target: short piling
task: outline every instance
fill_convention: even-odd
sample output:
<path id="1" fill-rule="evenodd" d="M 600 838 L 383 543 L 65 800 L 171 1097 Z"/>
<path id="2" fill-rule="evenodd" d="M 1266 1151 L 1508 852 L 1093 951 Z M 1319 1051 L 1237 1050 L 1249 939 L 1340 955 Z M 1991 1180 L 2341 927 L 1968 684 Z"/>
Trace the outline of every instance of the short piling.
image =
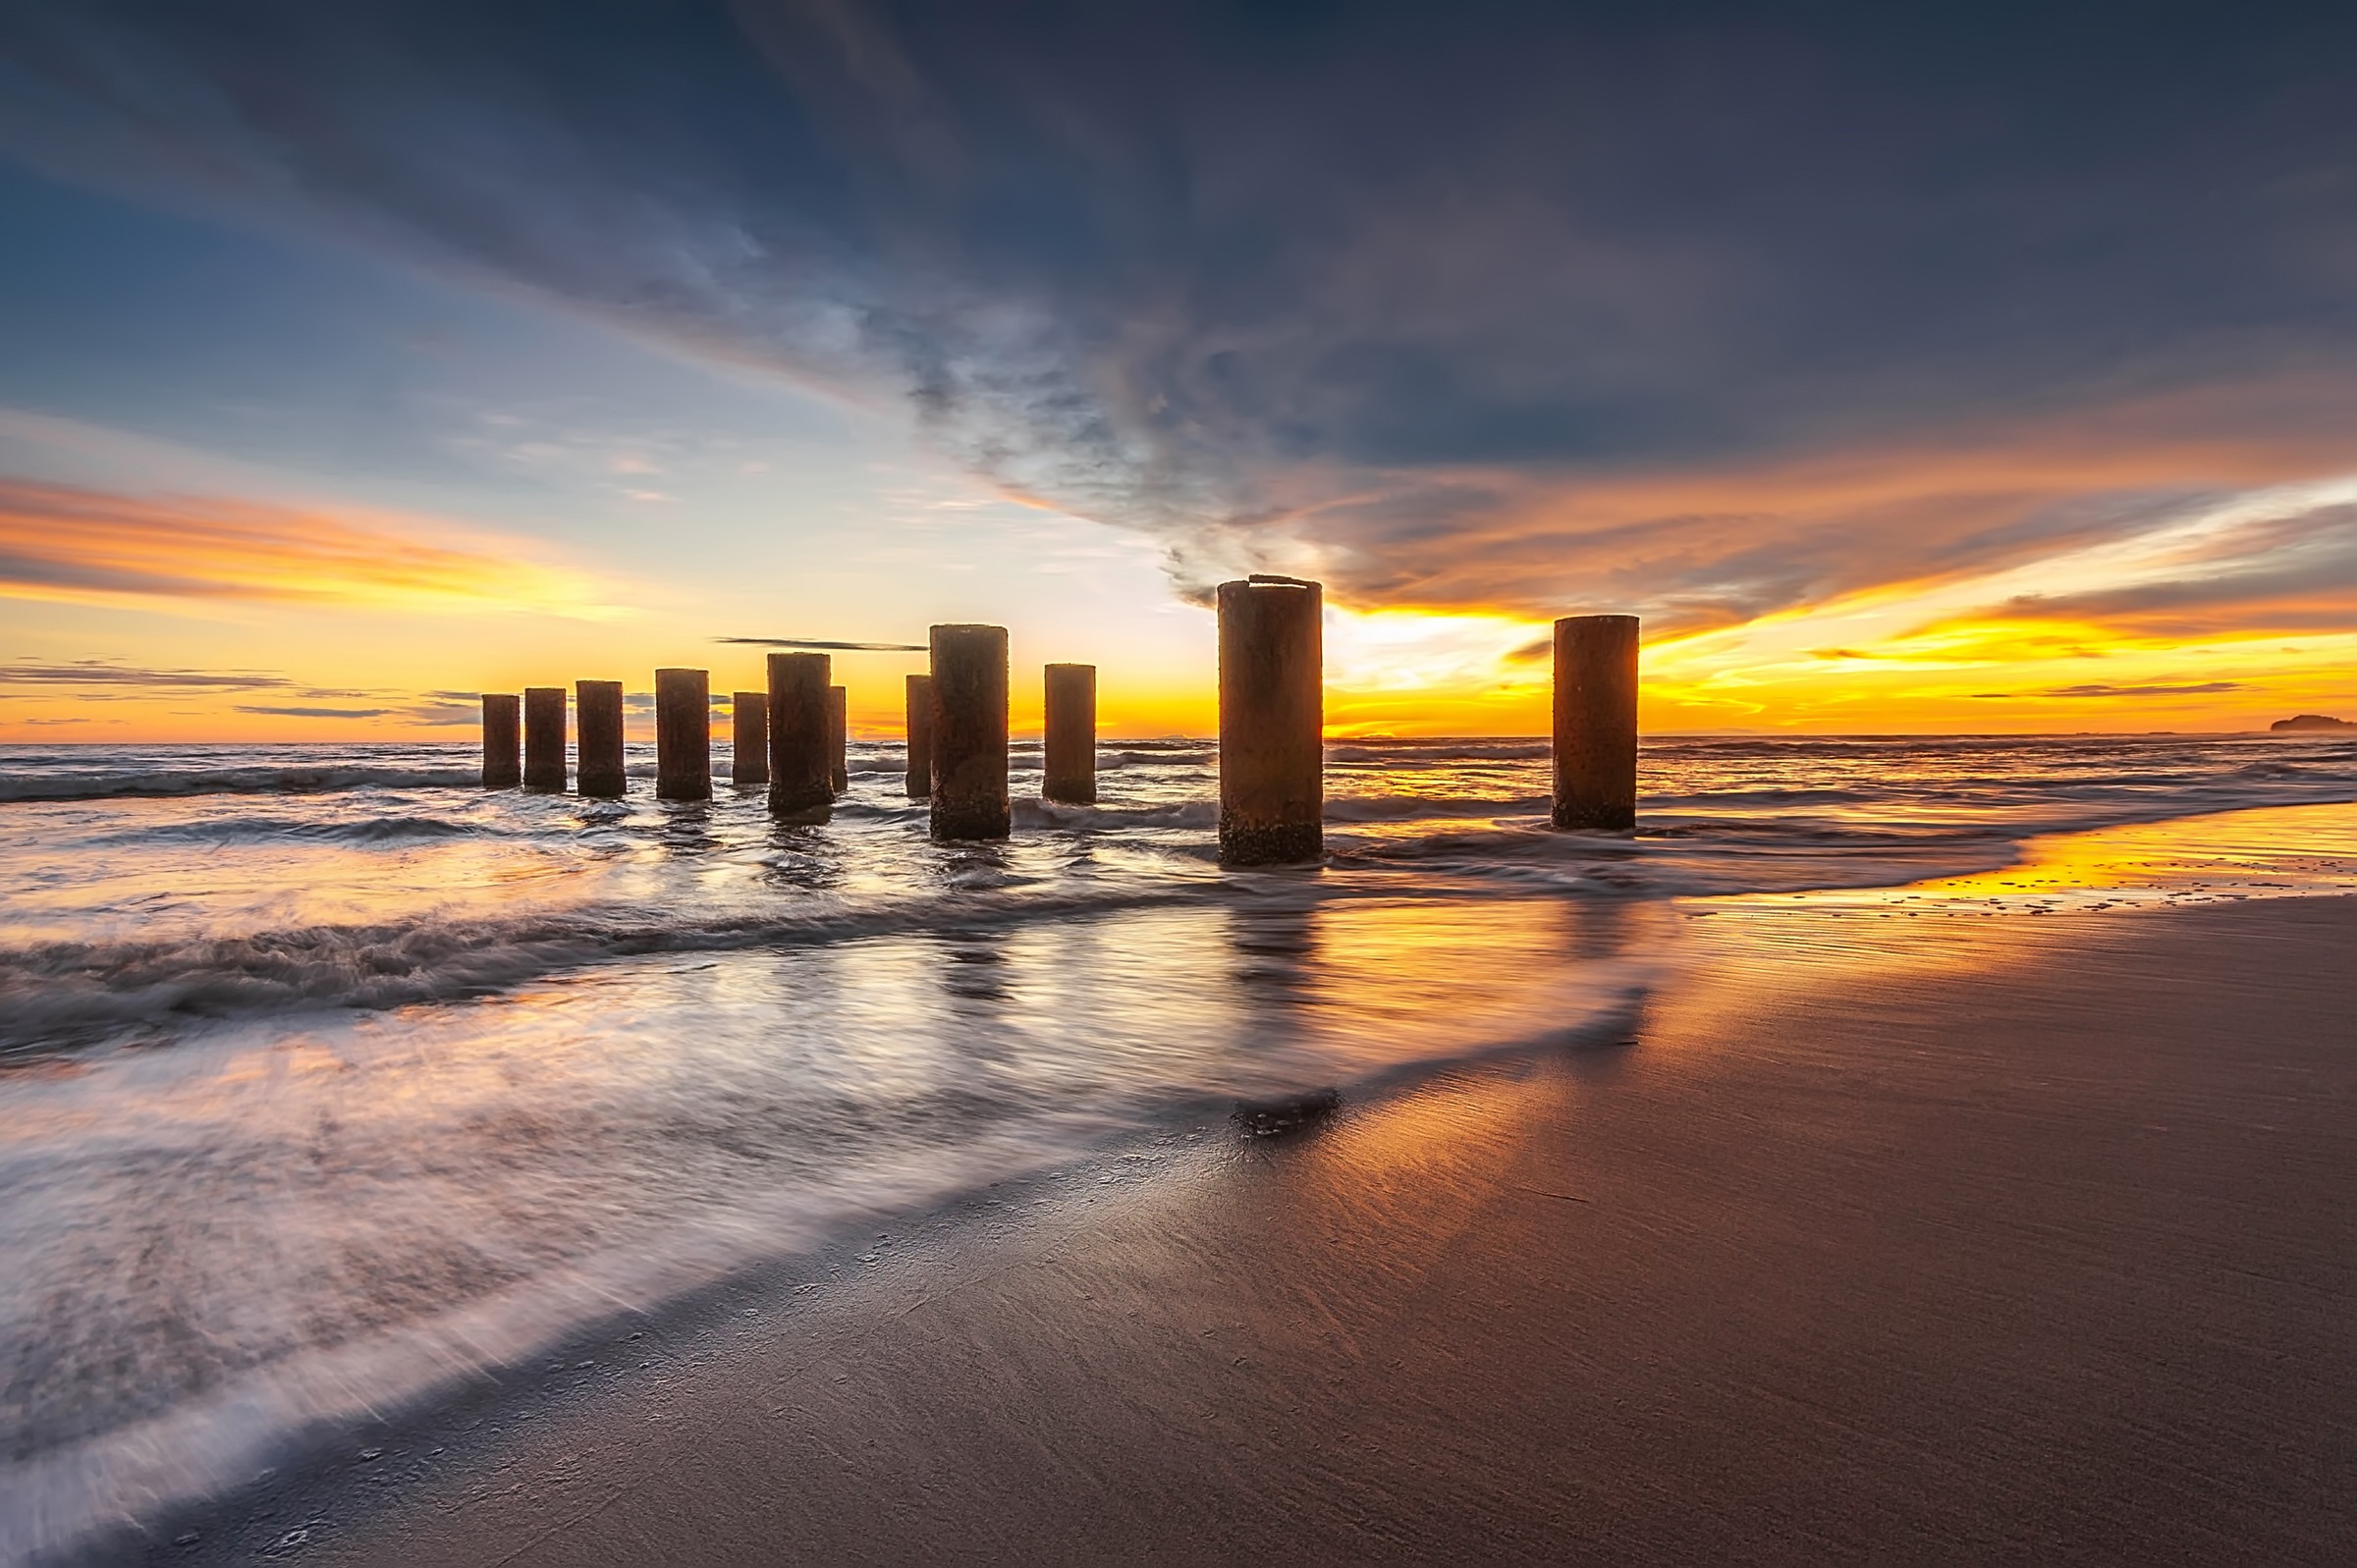
<path id="1" fill-rule="evenodd" d="M 1074 804 L 1093 804 L 1096 799 L 1096 666 L 1079 664 L 1050 664 L 1045 667 L 1045 716 L 1043 799 Z"/>
<path id="2" fill-rule="evenodd" d="M 1623 615 L 1598 615 L 1558 619 L 1554 628 L 1554 801 L 1551 821 L 1557 829 L 1629 831 L 1635 826 L 1639 618 Z"/>
<path id="3" fill-rule="evenodd" d="M 838 797 L 849 790 L 848 754 L 848 687 L 832 684 L 828 689 L 828 729 L 830 788 Z"/>
<path id="4" fill-rule="evenodd" d="M 1221 860 L 1237 866 L 1311 861 L 1322 853 L 1322 590 L 1319 583 L 1258 574 L 1218 588 L 1221 802 L 1218 833 Z"/>
<path id="5" fill-rule="evenodd" d="M 822 653 L 795 652 L 768 655 L 769 810 L 783 820 L 823 824 L 831 814 L 831 750 L 829 713 L 830 658 Z"/>
<path id="6" fill-rule="evenodd" d="M 660 669 L 654 673 L 657 730 L 657 797 L 670 800 L 703 800 L 711 797 L 709 675 L 705 670 Z"/>
<path id="7" fill-rule="evenodd" d="M 932 773 L 932 677 L 926 675 L 908 675 L 905 682 L 906 735 L 904 784 L 907 798 L 924 799 L 930 796 Z"/>
<path id="8" fill-rule="evenodd" d="M 932 741 L 930 828 L 934 838 L 955 840 L 1003 838 L 1012 827 L 1008 776 L 1008 634 L 1003 626 L 952 624 L 930 627 Z"/>
<path id="9" fill-rule="evenodd" d="M 766 784 L 770 779 L 768 755 L 768 706 L 766 692 L 738 691 L 733 694 L 733 740 L 732 783 L 739 784 Z"/>
<path id="10" fill-rule="evenodd" d="M 576 705 L 578 730 L 576 790 L 583 797 L 616 798 L 626 794 L 623 682 L 611 680 L 578 680 L 576 687 Z"/>
<path id="11" fill-rule="evenodd" d="M 563 792 L 568 783 L 566 692 L 560 687 L 526 688 L 522 695 L 524 760 L 521 783 L 528 791 Z"/>
<path id="12" fill-rule="evenodd" d="M 482 786 L 487 789 L 516 788 L 521 782 L 521 699 L 514 693 L 482 693 Z"/>

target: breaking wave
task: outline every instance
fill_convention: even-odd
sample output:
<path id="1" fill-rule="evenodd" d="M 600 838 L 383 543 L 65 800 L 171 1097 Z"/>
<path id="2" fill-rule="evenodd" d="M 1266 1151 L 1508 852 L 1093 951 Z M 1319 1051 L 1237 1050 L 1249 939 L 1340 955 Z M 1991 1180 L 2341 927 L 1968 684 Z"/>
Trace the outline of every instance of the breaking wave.
<path id="1" fill-rule="evenodd" d="M 203 1021 L 329 1008 L 377 1010 L 482 997 L 563 970 L 649 955 L 823 944 L 891 934 L 967 930 L 1025 921 L 1076 918 L 1199 899 L 1202 890 L 1184 885 L 1098 890 L 1039 890 L 985 870 L 952 881 L 945 896 L 702 917 L 656 914 L 634 909 L 587 907 L 517 917 L 455 917 L 374 925 L 326 925 L 162 942 L 60 943 L 0 951 L 0 1054 L 62 1047 Z"/>
<path id="2" fill-rule="evenodd" d="M 113 798 L 179 797 L 212 794 L 262 794 L 306 795 L 366 788 L 408 789 L 448 788 L 478 784 L 481 774 L 475 769 L 321 765 L 182 769 L 164 768 L 81 773 L 0 775 L 0 802 L 55 802 Z"/>

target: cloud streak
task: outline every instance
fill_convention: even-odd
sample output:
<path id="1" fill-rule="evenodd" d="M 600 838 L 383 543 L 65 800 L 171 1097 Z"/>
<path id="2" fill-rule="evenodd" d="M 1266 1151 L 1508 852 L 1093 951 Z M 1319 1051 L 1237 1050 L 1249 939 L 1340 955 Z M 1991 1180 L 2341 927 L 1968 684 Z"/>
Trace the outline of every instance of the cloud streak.
<path id="1" fill-rule="evenodd" d="M 1978 699 L 2014 699 L 2026 696 L 2058 698 L 2103 699 L 2149 697 L 2177 697 L 2220 694 L 2247 689 L 2246 683 L 2234 681 L 2212 681 L 2208 682 L 2130 684 L 2085 683 L 2048 688 L 2041 691 L 1975 693 Z"/>
<path id="2" fill-rule="evenodd" d="M 720 644 L 766 646 L 775 648 L 825 651 L 863 651 L 927 652 L 926 645 L 808 639 L 732 636 L 724 636 L 710 639 Z"/>
<path id="3" fill-rule="evenodd" d="M 44 687 L 76 687 L 98 686 L 129 689 L 232 691 L 282 688 L 295 684 L 284 676 L 254 672 L 211 672 L 172 669 L 160 670 L 126 666 L 112 661 L 87 660 L 59 663 L 30 661 L 0 665 L 0 684 Z"/>
<path id="4" fill-rule="evenodd" d="M 581 609 L 588 601 L 582 581 L 533 563 L 469 545 L 435 543 L 321 512 L 231 499 L 176 496 L 133 497 L 71 486 L 0 478 L 0 596 L 76 601 L 166 599 L 453 608 Z"/>
<path id="5" fill-rule="evenodd" d="M 264 716 L 315 719 L 361 720 L 379 718 L 402 711 L 388 708 L 348 709 L 297 706 L 236 705 L 234 711 L 243 714 Z"/>

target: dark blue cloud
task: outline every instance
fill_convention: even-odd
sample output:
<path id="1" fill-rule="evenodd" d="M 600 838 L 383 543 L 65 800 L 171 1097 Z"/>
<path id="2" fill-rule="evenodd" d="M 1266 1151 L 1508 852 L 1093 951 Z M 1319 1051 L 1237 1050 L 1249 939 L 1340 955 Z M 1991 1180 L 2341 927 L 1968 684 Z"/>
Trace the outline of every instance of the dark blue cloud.
<path id="1" fill-rule="evenodd" d="M 1822 485 L 1744 484 L 1833 455 L 1977 442 L 2001 450 L 2109 416 L 2111 447 L 2272 441 L 2268 458 L 2139 471 L 2164 512 L 2208 482 L 2315 468 L 2357 407 L 2357 10 L 2314 5 L 1031 5 L 773 0 L 715 3 L 0 2 L 0 44 L 14 64 L 11 144 L 53 170 L 315 225 L 560 299 L 676 344 L 903 395 L 947 446 L 1009 486 L 1168 540 L 1183 581 L 1250 565 L 1306 563 L 1363 598 L 1536 604 L 1602 588 L 1667 615 L 1734 616 L 1963 561 L 2017 559 L 2144 514 L 2083 504 L 2106 484 L 2041 473 L 1878 507 L 1825 503 Z M 1549 498 L 1621 494 L 1633 474 L 1731 474 L 1721 493 L 1678 511 L 1636 500 L 1565 522 Z M 2302 389 L 2287 430 L 2279 387 Z"/>

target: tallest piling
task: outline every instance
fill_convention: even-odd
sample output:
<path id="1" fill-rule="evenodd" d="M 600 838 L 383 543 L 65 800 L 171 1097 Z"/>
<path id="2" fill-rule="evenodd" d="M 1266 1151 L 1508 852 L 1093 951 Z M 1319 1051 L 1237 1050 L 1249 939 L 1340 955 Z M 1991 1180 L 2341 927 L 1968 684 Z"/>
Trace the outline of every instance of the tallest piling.
<path id="1" fill-rule="evenodd" d="M 1554 622 L 1554 784 L 1553 825 L 1559 829 L 1627 831 L 1635 828 L 1639 618 L 1623 614 L 1564 618 Z"/>
<path id="2" fill-rule="evenodd" d="M 1258 575 L 1218 588 L 1221 802 L 1218 835 L 1222 861 L 1239 866 L 1315 860 L 1322 851 L 1322 590 L 1320 584 L 1290 578 Z"/>

